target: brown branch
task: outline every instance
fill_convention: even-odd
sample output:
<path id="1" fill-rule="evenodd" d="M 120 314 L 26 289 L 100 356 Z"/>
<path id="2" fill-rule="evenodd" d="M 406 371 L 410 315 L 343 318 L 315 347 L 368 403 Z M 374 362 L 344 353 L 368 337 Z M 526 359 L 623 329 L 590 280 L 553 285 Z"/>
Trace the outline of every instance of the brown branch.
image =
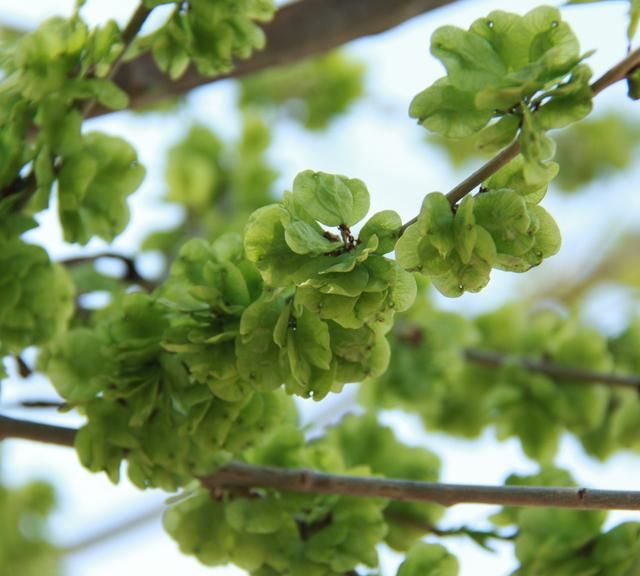
<path id="1" fill-rule="evenodd" d="M 589 510 L 601 509 L 640 510 L 640 491 L 595 490 L 582 488 L 466 485 L 435 483 L 376 477 L 363 477 L 333 474 L 303 469 L 294 469 L 252 465 L 234 461 L 210 476 L 199 478 L 200 482 L 214 493 L 223 488 L 271 488 L 279 490 L 306 493 L 323 493 L 359 497 L 382 498 L 400 501 L 431 502 L 446 506 L 467 503 L 513 506 L 566 508 Z M 0 416 L 0 440 L 18 438 L 65 446 L 73 446 L 76 431 L 72 429 L 26 421 Z"/>
<path id="2" fill-rule="evenodd" d="M 28 440 L 62 446 L 73 447 L 76 433 L 75 429 L 11 418 L 0 415 L 0 441 L 11 438 Z"/>
<path id="3" fill-rule="evenodd" d="M 479 186 L 488 178 L 499 170 L 518 155 L 520 148 L 519 142 L 515 141 L 500 152 L 468 177 L 453 188 L 447 193 L 447 198 L 452 206 L 461 200 L 467 194 Z"/>
<path id="4" fill-rule="evenodd" d="M 466 361 L 488 368 L 501 368 L 507 366 L 516 366 L 533 373 L 543 374 L 556 379 L 565 379 L 584 384 L 601 384 L 616 388 L 630 388 L 640 392 L 640 375 L 632 375 L 590 370 L 568 365 L 558 364 L 552 361 L 531 358 L 521 357 L 492 350 L 485 350 L 474 348 L 465 348 L 461 352 Z M 422 342 L 423 334 L 419 327 L 406 328 L 402 331 L 397 331 L 396 336 L 401 343 L 413 347 L 418 345 Z"/>
<path id="5" fill-rule="evenodd" d="M 426 534 L 429 533 L 439 537 L 456 537 L 465 536 L 470 538 L 476 542 L 484 541 L 489 539 L 505 541 L 513 541 L 517 536 L 517 532 L 512 532 L 504 534 L 494 530 L 482 530 L 470 528 L 466 526 L 460 526 L 456 528 L 443 529 L 424 521 L 407 515 L 389 508 L 384 511 L 385 519 L 422 532 Z"/>
<path id="6" fill-rule="evenodd" d="M 513 506 L 566 508 L 590 510 L 608 509 L 640 510 L 640 492 L 557 487 L 497 486 L 446 484 L 376 477 L 363 477 L 333 474 L 302 469 L 288 469 L 265 466 L 258 466 L 236 462 L 228 465 L 210 476 L 199 478 L 202 484 L 211 489 L 218 489 L 222 487 L 256 487 L 306 493 L 323 493 L 359 497 L 382 498 L 400 501 L 431 502 L 446 506 L 467 503 Z"/>
<path id="7" fill-rule="evenodd" d="M 17 371 L 20 377 L 25 379 L 30 377 L 33 373 L 32 369 L 20 354 L 15 354 L 14 358 L 16 365 Z"/>
<path id="8" fill-rule="evenodd" d="M 0 405 L 0 408 L 5 409 L 20 409 L 24 408 L 31 409 L 49 409 L 53 408 L 59 410 L 63 410 L 73 408 L 68 404 L 58 400 L 39 400 L 23 400 L 11 403 L 4 403 Z"/>
<path id="9" fill-rule="evenodd" d="M 107 76 L 108 80 L 116 77 L 118 70 L 122 67 L 123 59 L 132 43 L 140 31 L 151 12 L 153 8 L 148 8 L 142 3 L 140 3 L 128 22 L 122 33 L 121 37 L 123 45 L 121 51 L 112 64 Z M 88 100 L 81 111 L 84 118 L 90 117 L 96 103 L 95 99 Z"/>
<path id="10" fill-rule="evenodd" d="M 482 366 L 499 368 L 510 365 L 516 365 L 530 372 L 542 374 L 555 378 L 565 379 L 586 384 L 603 384 L 611 387 L 630 388 L 640 391 L 640 376 L 597 372 L 570 366 L 556 364 L 548 361 L 514 357 L 493 351 L 473 349 L 464 349 L 464 356 L 469 361 Z"/>
<path id="11" fill-rule="evenodd" d="M 129 107 L 134 109 L 154 104 L 165 99 L 182 95 L 197 87 L 224 79 L 240 77 L 276 66 L 289 65 L 309 57 L 321 54 L 356 39 L 383 32 L 419 15 L 449 4 L 456 0 L 303 0 L 285 6 L 278 10 L 273 20 L 263 26 L 266 36 L 266 49 L 253 54 L 250 59 L 236 62 L 233 70 L 228 74 L 214 77 L 201 76 L 192 65 L 178 80 L 172 80 L 157 68 L 152 56 L 147 53 L 121 66 L 114 78 L 115 82 L 129 95 L 130 101 Z M 92 117 L 113 111 L 97 105 L 92 110 Z"/>
<path id="12" fill-rule="evenodd" d="M 138 285 L 148 292 L 152 292 L 157 286 L 156 282 L 149 280 L 142 275 L 139 271 L 134 258 L 122 254 L 111 252 L 98 253 L 100 254 L 68 258 L 58 262 L 62 265 L 69 268 L 86 264 L 92 264 L 101 259 L 113 259 L 121 262 L 126 266 L 125 274 L 121 279 L 127 282 Z"/>

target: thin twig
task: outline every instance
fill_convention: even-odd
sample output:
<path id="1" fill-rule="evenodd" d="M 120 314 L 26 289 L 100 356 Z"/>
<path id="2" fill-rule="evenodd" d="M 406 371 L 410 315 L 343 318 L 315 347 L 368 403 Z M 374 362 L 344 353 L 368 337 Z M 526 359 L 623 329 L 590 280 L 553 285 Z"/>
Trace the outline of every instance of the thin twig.
<path id="1" fill-rule="evenodd" d="M 97 531 L 84 536 L 70 544 L 64 545 L 58 549 L 60 554 L 65 555 L 75 554 L 83 552 L 88 549 L 120 537 L 125 534 L 135 530 L 151 522 L 158 521 L 166 507 L 165 505 L 159 506 L 157 505 L 143 512 L 139 512 L 124 519 L 119 517 Z"/>
<path id="2" fill-rule="evenodd" d="M 548 361 L 504 355 L 494 351 L 474 349 L 464 349 L 464 356 L 469 361 L 487 367 L 502 367 L 510 365 L 516 365 L 530 372 L 542 374 L 555 378 L 565 379 L 586 384 L 602 384 L 612 387 L 628 388 L 640 390 L 640 376 L 598 372 L 571 366 L 561 365 Z"/>
<path id="3" fill-rule="evenodd" d="M 634 69 L 640 65 L 640 48 L 639 48 L 629 54 L 617 64 L 604 73 L 604 74 L 591 85 L 593 96 L 596 96 L 605 89 L 615 83 L 626 78 Z"/>
<path id="4" fill-rule="evenodd" d="M 488 178 L 517 156 L 520 150 L 519 141 L 515 141 L 508 146 L 453 188 L 447 194 L 447 198 L 452 206 L 456 204 L 469 193 L 479 186 Z M 613 84 L 623 79 L 640 64 L 640 49 L 637 49 L 606 72 L 590 86 L 594 97 Z M 418 217 L 414 217 L 403 225 L 400 234 L 404 233 L 408 227 L 417 222 Z"/>
<path id="5" fill-rule="evenodd" d="M 122 262 L 126 268 L 126 272 L 122 280 L 138 285 L 148 292 L 152 291 L 158 286 L 155 282 L 145 278 L 139 271 L 134 258 L 119 253 L 107 252 L 97 254 L 68 258 L 58 262 L 62 265 L 69 268 L 88 263 L 92 264 L 101 259 L 113 259 Z"/>
<path id="6" fill-rule="evenodd" d="M 113 79 L 122 65 L 124 57 L 135 38 L 140 31 L 153 8 L 148 8 L 142 3 L 140 3 L 122 33 L 122 40 L 123 46 L 121 51 L 112 64 L 107 77 L 109 79 Z M 90 99 L 85 104 L 82 110 L 82 114 L 84 118 L 89 117 L 96 103 L 96 99 Z"/>
<path id="7" fill-rule="evenodd" d="M 72 407 L 68 404 L 58 400 L 22 400 L 11 403 L 4 403 L 0 404 L 0 408 L 5 409 L 21 409 L 25 408 L 30 409 L 47 409 L 54 408 L 58 410 L 64 410 Z"/>
<path id="8" fill-rule="evenodd" d="M 470 528 L 466 526 L 462 526 L 454 528 L 443 529 L 419 519 L 410 517 L 404 514 L 398 512 L 393 509 L 386 509 L 384 513 L 386 519 L 420 531 L 426 534 L 430 533 L 440 537 L 455 537 L 466 536 L 473 539 L 480 540 L 486 540 L 490 539 L 504 541 L 513 541 L 517 536 L 517 532 L 511 532 L 506 535 L 494 530 L 483 530 Z"/>
<path id="9" fill-rule="evenodd" d="M 335 494 L 356 497 L 382 498 L 401 501 L 431 502 L 446 506 L 467 503 L 512 506 L 567 508 L 588 510 L 603 509 L 640 510 L 640 491 L 595 490 L 584 488 L 467 485 L 447 484 L 374 477 L 363 477 L 333 474 L 303 469 L 294 469 L 252 465 L 235 461 L 209 476 L 199 478 L 200 482 L 214 493 L 223 488 L 271 488 L 285 491 Z M 13 419 L 0 415 L 0 439 L 19 438 L 72 447 L 76 431 L 72 429 Z"/>
<path id="10" fill-rule="evenodd" d="M 448 506 L 465 503 L 514 506 L 567 508 L 589 510 L 602 509 L 640 510 L 640 491 L 594 490 L 583 488 L 510 486 L 493 486 L 446 484 L 387 478 L 340 475 L 302 469 L 289 469 L 265 466 L 258 466 L 236 462 L 228 465 L 210 476 L 200 478 L 201 483 L 208 488 L 233 487 L 271 488 L 279 490 L 308 493 L 324 493 L 358 497 L 381 498 L 400 501 L 430 502 Z"/>
<path id="11" fill-rule="evenodd" d="M 461 200 L 467 194 L 483 183 L 488 178 L 499 170 L 518 155 L 520 148 L 519 142 L 515 141 L 503 150 L 456 186 L 447 194 L 447 198 L 452 206 Z"/>
<path id="12" fill-rule="evenodd" d="M 33 370 L 31 368 L 20 354 L 13 355 L 15 360 L 18 373 L 22 378 L 29 378 L 33 374 Z"/>
<path id="13" fill-rule="evenodd" d="M 11 438 L 28 440 L 62 446 L 73 447 L 76 433 L 74 429 L 24 420 L 11 418 L 6 416 L 0 415 L 0 441 Z"/>

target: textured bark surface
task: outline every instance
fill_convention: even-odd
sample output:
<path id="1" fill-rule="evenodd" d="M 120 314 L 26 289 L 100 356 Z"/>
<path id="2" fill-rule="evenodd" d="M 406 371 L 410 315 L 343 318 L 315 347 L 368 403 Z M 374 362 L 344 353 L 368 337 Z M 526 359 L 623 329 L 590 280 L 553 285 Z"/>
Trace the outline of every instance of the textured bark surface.
<path id="1" fill-rule="evenodd" d="M 303 0 L 285 6 L 278 10 L 273 20 L 263 26 L 267 39 L 265 50 L 255 52 L 249 59 L 237 62 L 232 73 L 215 77 L 204 77 L 191 65 L 182 77 L 173 81 L 157 68 L 150 54 L 145 54 L 121 66 L 114 78 L 117 84 L 127 92 L 130 98 L 130 108 L 137 108 L 156 103 L 167 98 L 181 95 L 197 87 L 228 78 L 239 77 L 270 68 L 294 63 L 308 57 L 321 54 L 356 39 L 383 32 L 419 15 L 454 2 L 456 0 Z M 91 115 L 97 116 L 111 111 L 99 106 L 94 106 Z"/>

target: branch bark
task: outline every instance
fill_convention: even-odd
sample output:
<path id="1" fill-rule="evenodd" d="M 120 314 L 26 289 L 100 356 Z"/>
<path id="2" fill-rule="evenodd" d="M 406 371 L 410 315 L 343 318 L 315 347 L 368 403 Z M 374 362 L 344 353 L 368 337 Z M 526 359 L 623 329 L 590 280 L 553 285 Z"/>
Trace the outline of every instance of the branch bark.
<path id="1" fill-rule="evenodd" d="M 494 351 L 474 349 L 466 349 L 463 354 L 468 361 L 482 366 L 499 368 L 511 364 L 516 365 L 530 372 L 542 374 L 555 378 L 567 379 L 586 384 L 603 384 L 611 387 L 628 388 L 640 391 L 640 376 L 597 372 L 570 366 L 561 365 L 545 361 L 504 355 Z"/>
<path id="2" fill-rule="evenodd" d="M 601 509 L 640 510 L 640 491 L 595 490 L 582 488 L 465 485 L 423 482 L 409 480 L 372 477 L 363 477 L 333 474 L 303 469 L 294 469 L 252 465 L 235 461 L 211 475 L 199 478 L 201 484 L 217 494 L 220 489 L 257 488 L 271 488 L 279 490 L 308 493 L 324 493 L 358 497 L 381 498 L 400 501 L 432 502 L 445 506 L 466 503 L 514 506 L 567 508 L 589 510 Z M 76 431 L 72 429 L 26 421 L 0 416 L 0 439 L 18 438 L 65 446 L 73 446 Z"/>
<path id="3" fill-rule="evenodd" d="M 73 447 L 75 438 L 76 430 L 74 429 L 30 421 L 11 418 L 6 416 L 0 415 L 0 441 L 12 438 L 21 439 L 62 446 Z"/>
<path id="4" fill-rule="evenodd" d="M 150 105 L 171 97 L 179 96 L 199 86 L 230 78 L 236 78 L 277 66 L 289 65 L 309 57 L 321 54 L 356 39 L 383 32 L 419 15 L 452 3 L 457 0 L 303 0 L 285 6 L 278 10 L 273 20 L 263 26 L 267 40 L 265 50 L 254 53 L 250 59 L 237 62 L 231 73 L 215 77 L 201 76 L 192 65 L 181 78 L 173 81 L 157 68 L 150 54 L 145 54 L 121 66 L 113 79 L 129 96 L 131 109 Z M 97 105 L 92 110 L 91 117 L 113 112 Z"/>
<path id="5" fill-rule="evenodd" d="M 608 509 L 640 510 L 640 492 L 605 490 L 594 490 L 583 488 L 468 485 L 434 483 L 375 477 L 362 477 L 332 474 L 302 469 L 288 469 L 264 466 L 258 466 L 233 462 L 210 476 L 200 478 L 201 484 L 213 490 L 230 487 L 264 488 L 307 493 L 326 493 L 357 497 L 382 498 L 399 501 L 422 501 L 435 503 L 445 506 L 467 503 L 513 506 L 568 508 L 588 510 Z"/>
<path id="6" fill-rule="evenodd" d="M 123 59 L 132 43 L 140 31 L 151 12 L 153 8 L 148 8 L 141 2 L 134 12 L 127 24 L 122 33 L 122 40 L 123 46 L 119 55 L 112 65 L 107 78 L 113 79 L 122 65 Z M 83 108 L 83 118 L 90 117 L 96 103 L 95 99 L 88 100 Z"/>

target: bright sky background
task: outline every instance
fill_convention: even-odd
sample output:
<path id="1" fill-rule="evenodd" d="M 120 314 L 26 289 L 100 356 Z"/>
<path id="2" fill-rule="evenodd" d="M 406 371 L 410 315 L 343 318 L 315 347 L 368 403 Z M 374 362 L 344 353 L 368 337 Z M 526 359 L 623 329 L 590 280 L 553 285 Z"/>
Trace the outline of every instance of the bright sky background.
<path id="1" fill-rule="evenodd" d="M 326 134 L 309 135 L 291 122 L 279 126 L 270 155 L 282 175 L 279 188 L 285 189 L 299 170 L 310 168 L 363 178 L 372 194 L 372 211 L 393 207 L 406 219 L 415 215 L 425 194 L 434 190 L 447 191 L 466 174 L 452 169 L 441 152 L 424 144 L 424 131 L 406 116 L 411 97 L 443 74 L 439 63 L 428 54 L 429 36 L 438 25 L 453 24 L 463 27 L 494 8 L 524 12 L 540 3 L 535 0 L 477 0 L 457 2 L 452 6 L 424 16 L 383 35 L 353 43 L 348 50 L 368 64 L 367 95 L 348 117 L 335 122 Z M 602 245 L 630 226 L 640 232 L 640 197 L 637 193 L 638 169 L 594 186 L 575 199 L 551 193 L 544 202 L 559 222 L 565 241 L 560 255 L 524 277 L 497 273 L 482 294 L 442 301 L 443 306 L 469 313 L 493 307 L 538 281 L 576 273 L 589 263 Z M 233 113 L 235 87 L 227 82 L 196 90 L 177 114 L 136 116 L 124 112 L 94 120 L 90 127 L 123 136 L 135 145 L 149 173 L 141 190 L 132 201 L 132 225 L 116 242 L 116 249 L 130 253 L 150 229 L 168 228 L 178 217 L 172 208 L 157 202 L 163 193 L 163 158 L 166 150 L 196 121 L 211 125 L 222 135 L 234 137 L 240 125 Z M 72 450 L 12 441 L 3 450 L 3 475 L 13 483 L 39 476 L 55 481 L 61 500 L 51 528 L 56 541 L 68 545 L 121 518 L 160 506 L 166 494 L 158 492 L 141 492 L 124 482 L 114 488 L 103 475 L 93 475 L 81 468 Z M 182 556 L 157 521 L 121 538 L 68 557 L 66 576 L 130 575 L 151 572 L 156 576 L 174 575 L 242 574 L 229 568 L 216 571 L 201 566 L 193 558 Z M 463 442 L 424 432 L 417 419 L 405 414 L 387 413 L 384 418 L 406 442 L 430 447 L 443 458 L 443 481 L 466 483 L 501 483 L 508 473 L 535 471 L 536 465 L 524 458 L 517 442 L 496 443 L 491 432 L 476 442 Z M 579 35 L 584 51 L 598 49 L 589 61 L 597 75 L 625 55 L 626 1 L 567 8 L 564 14 Z M 635 479 L 640 478 L 640 459 L 620 454 L 603 465 L 584 457 L 575 441 L 566 437 L 556 463 L 570 468 L 580 482 L 595 488 L 638 488 Z M 507 574 L 515 567 L 510 545 L 498 547 L 498 554 L 490 555 L 462 539 L 446 539 L 443 543 L 460 556 L 462 576 Z M 0 22 L 29 27 L 50 15 L 70 12 L 72 0 L 0 0 Z M 617 293 L 604 295 L 589 308 L 588 321 L 613 330 L 631 313 L 628 302 Z M 79 247 L 63 245 L 54 218 L 46 217 L 30 239 L 43 243 L 55 258 L 79 253 Z M 95 24 L 115 15 L 123 23 L 134 4 L 128 0 L 88 1 L 84 14 Z M 305 419 L 325 422 L 353 404 L 352 395 L 348 392 L 317 405 L 303 407 Z M 33 377 L 29 382 L 11 382 L 3 388 L 3 402 L 52 394 L 46 382 Z M 628 109 L 638 118 L 640 114 L 624 96 L 624 86 L 618 85 L 597 99 L 596 114 L 611 109 Z M 490 507 L 458 506 L 451 510 L 446 521 L 454 526 L 463 522 L 480 525 Z M 69 417 L 31 410 L 10 414 L 69 424 Z M 393 576 L 399 556 L 384 552 L 385 575 Z M 105 245 L 97 240 L 86 249 L 95 252 Z M 612 523 L 633 515 L 611 514 Z M 151 257 L 142 263 L 152 269 L 154 263 Z"/>

